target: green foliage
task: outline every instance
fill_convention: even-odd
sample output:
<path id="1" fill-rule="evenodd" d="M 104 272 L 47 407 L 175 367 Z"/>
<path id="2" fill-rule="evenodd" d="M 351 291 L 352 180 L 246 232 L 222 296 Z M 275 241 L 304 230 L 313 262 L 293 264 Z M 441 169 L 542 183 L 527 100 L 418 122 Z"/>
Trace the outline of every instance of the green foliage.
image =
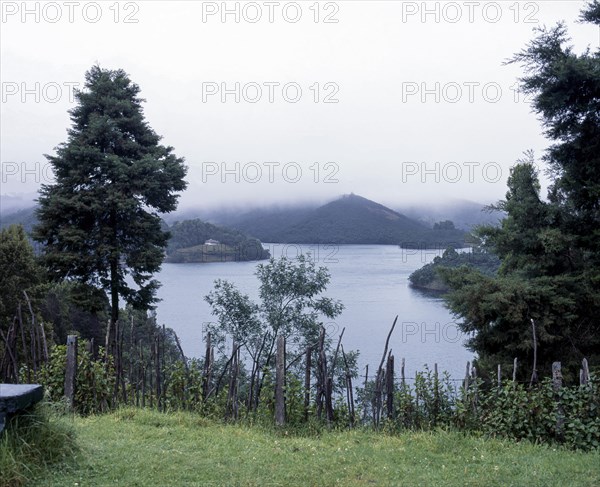
<path id="1" fill-rule="evenodd" d="M 325 291 L 330 280 L 329 271 L 324 267 L 317 268 L 310 256 L 300 255 L 294 260 L 283 257 L 277 260 L 272 257 L 268 264 L 258 264 L 256 274 L 260 282 L 259 293 L 261 301 L 260 311 L 268 330 L 273 337 L 280 334 L 284 335 L 288 344 L 296 343 L 304 347 L 317 342 L 322 317 L 329 319 L 335 319 L 343 309 L 343 304 L 337 300 L 322 296 Z"/>
<path id="2" fill-rule="evenodd" d="M 110 311 L 109 304 L 104 292 L 91 286 L 69 281 L 45 284 L 40 290 L 41 297 L 38 304 L 40 315 L 45 322 L 52 323 L 52 336 L 54 343 L 65 344 L 68 334 L 76 334 L 87 340 L 93 339 L 95 343 L 103 343 L 106 333 L 106 324 Z"/>
<path id="3" fill-rule="evenodd" d="M 49 468 L 58 464 L 70 461 L 78 450 L 75 441 L 74 427 L 64 419 L 59 417 L 48 404 L 42 403 L 29 410 L 9 417 L 5 430 L 0 436 L 0 487 L 16 487 L 28 485 L 33 485 L 34 478 L 43 473 L 47 473 Z"/>
<path id="4" fill-rule="evenodd" d="M 600 383 L 593 377 L 587 385 L 561 387 L 557 392 L 549 378 L 532 387 L 519 382 L 505 381 L 501 387 L 486 386 L 481 378 L 472 379 L 467 388 L 457 389 L 446 374 L 438 377 L 426 366 L 424 371 L 417 372 L 414 381 L 397 384 L 394 394 L 394 416 L 384 418 L 384 430 L 389 432 L 411 429 L 430 430 L 438 427 L 457 428 L 462 431 L 480 432 L 492 437 L 500 437 L 515 440 L 524 440 L 551 445 L 563 445 L 570 449 L 592 450 L 600 448 Z M 367 383 L 367 390 L 359 389 L 357 394 L 362 413 L 369 424 L 374 394 L 374 381 Z"/>
<path id="5" fill-rule="evenodd" d="M 19 306 L 26 308 L 26 302 L 23 292 L 29 292 L 41 282 L 41 270 L 36 261 L 32 247 L 29 242 L 22 226 L 18 225 L 12 225 L 0 231 L 0 330 L 6 331 L 16 314 Z"/>
<path id="6" fill-rule="evenodd" d="M 219 345 L 223 345 L 228 335 L 239 344 L 247 348 L 253 356 L 257 353 L 256 347 L 260 345 L 264 325 L 261 323 L 259 315 L 260 309 L 258 305 L 251 301 L 248 295 L 241 293 L 230 281 L 218 279 L 214 283 L 214 289 L 204 298 L 212 306 L 212 314 L 218 319 L 218 326 L 212 325 L 207 329 L 211 334 L 211 338 Z"/>
<path id="7" fill-rule="evenodd" d="M 178 360 L 168 365 L 166 372 L 166 384 L 168 384 L 166 392 L 166 401 L 167 409 L 172 410 L 191 410 L 202 411 L 203 407 L 201 394 L 202 388 L 202 363 L 196 359 L 191 359 L 186 365 L 182 360 Z"/>
<path id="8" fill-rule="evenodd" d="M 108 365 L 101 359 L 95 359 L 80 345 L 78 353 L 74 408 L 77 412 L 84 415 L 98 413 L 107 411 L 112 403 L 115 377 L 112 357 L 109 357 Z M 52 348 L 49 361 L 42 369 L 39 376 L 40 382 L 44 387 L 46 396 L 51 402 L 59 403 L 63 401 L 66 364 L 66 345 L 57 345 Z M 99 356 L 104 357 L 104 351 L 100 347 Z"/>
<path id="9" fill-rule="evenodd" d="M 588 450 L 600 447 L 600 418 L 597 413 L 600 408 L 600 388 L 597 380 L 592 380 L 588 385 L 561 388 L 558 394 L 554 391 L 551 379 L 546 379 L 536 387 L 530 388 L 518 383 L 507 382 L 498 390 L 490 390 L 481 395 L 481 411 L 479 417 L 481 430 L 492 436 L 501 436 L 518 440 L 526 439 L 538 443 L 562 443 L 571 448 Z M 562 428 L 557 426 L 560 418 L 564 423 Z"/>
<path id="10" fill-rule="evenodd" d="M 144 119 L 139 87 L 121 70 L 113 71 L 94 66 L 87 72 L 84 89 L 75 93 L 77 104 L 70 112 L 72 124 L 67 142 L 59 145 L 55 156 L 47 156 L 53 168 L 55 183 L 42 186 L 37 213 L 39 224 L 35 230 L 35 238 L 44 245 L 44 262 L 55 280 L 71 279 L 110 292 L 113 327 L 118 317 L 118 301 L 121 296 L 127 303 L 146 308 L 153 303 L 158 284 L 151 275 L 160 269 L 169 235 L 163 231 L 159 213 L 167 213 L 176 209 L 178 193 L 186 188 L 184 159 L 173 155 L 173 149 L 159 144 L 160 138 Z M 138 289 L 131 288 L 125 279 L 130 274 Z"/>
<path id="11" fill-rule="evenodd" d="M 209 324 L 206 330 L 210 334 L 212 342 L 220 352 L 222 362 L 230 353 L 226 348 L 230 339 L 244 351 L 249 361 L 249 371 L 242 367 L 239 377 L 239 397 L 252 417 L 268 421 L 272 420 L 274 409 L 274 353 L 277 336 L 285 337 L 287 360 L 287 415 L 294 421 L 305 422 L 304 397 L 304 378 L 306 367 L 306 350 L 310 345 L 312 353 L 312 378 L 316 377 L 318 360 L 317 346 L 323 318 L 334 319 L 343 310 L 343 305 L 338 301 L 323 295 L 330 280 L 330 274 L 324 266 L 317 268 L 310 256 L 302 255 L 294 260 L 282 258 L 278 260 L 271 258 L 269 263 L 257 265 L 256 275 L 260 283 L 259 291 L 260 303 L 255 303 L 228 281 L 216 280 L 214 289 L 205 298 L 212 308 L 217 321 Z M 352 378 L 357 376 L 357 352 L 349 351 L 345 353 L 346 362 L 341 351 L 337 356 L 334 363 L 330 337 L 325 337 L 324 347 L 328 356 L 328 374 L 334 374 L 333 393 L 342 397 L 346 390 L 346 364 Z M 335 409 L 336 421 L 348 425 L 348 414 L 344 401 L 340 401 L 340 406 Z"/>

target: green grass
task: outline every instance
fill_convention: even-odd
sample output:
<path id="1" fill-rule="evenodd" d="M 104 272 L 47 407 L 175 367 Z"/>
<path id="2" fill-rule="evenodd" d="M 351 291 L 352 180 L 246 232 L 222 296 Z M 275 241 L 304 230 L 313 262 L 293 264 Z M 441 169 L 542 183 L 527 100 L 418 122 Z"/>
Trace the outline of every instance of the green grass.
<path id="1" fill-rule="evenodd" d="M 492 486 L 595 486 L 600 485 L 600 452 L 582 453 L 529 444 L 487 439 L 454 432 L 408 432 L 398 436 L 364 431 L 323 432 L 320 436 L 297 436 L 258 426 L 230 425 L 210 421 L 190 413 L 162 414 L 142 409 L 125 409 L 113 414 L 74 419 L 80 448 L 73 461 L 40 475 L 33 485 L 46 486 L 162 486 L 237 485 L 242 486 L 361 485 Z"/>
<path id="2" fill-rule="evenodd" d="M 5 431 L 0 436 L 0 487 L 13 487 L 30 484 L 32 478 L 48 471 L 49 467 L 71 460 L 77 450 L 73 426 L 65 418 L 55 414 L 48 404 L 41 404 L 31 410 L 11 417 L 7 423 Z"/>

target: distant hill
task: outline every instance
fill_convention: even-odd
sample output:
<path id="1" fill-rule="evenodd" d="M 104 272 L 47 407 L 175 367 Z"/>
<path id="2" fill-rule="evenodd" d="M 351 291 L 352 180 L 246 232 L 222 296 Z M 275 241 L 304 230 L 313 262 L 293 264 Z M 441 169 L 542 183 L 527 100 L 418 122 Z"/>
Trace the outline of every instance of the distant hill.
<path id="1" fill-rule="evenodd" d="M 444 227 L 434 230 L 419 222 L 380 204 L 352 193 L 317 208 L 299 208 L 254 210 L 240 215 L 227 222 L 230 226 L 259 239 L 264 242 L 289 243 L 342 244 L 388 244 L 415 247 L 427 246 L 444 248 L 449 245 L 462 246 L 466 235 L 462 231 L 449 227 Z"/>
<path id="2" fill-rule="evenodd" d="M 7 227 L 13 224 L 21 224 L 24 228 L 27 233 L 30 234 L 32 230 L 34 225 L 37 223 L 37 219 L 35 215 L 35 207 L 30 207 L 28 208 L 19 210 L 13 213 L 0 215 L 0 229 Z"/>
<path id="3" fill-rule="evenodd" d="M 264 242 L 278 242 L 281 237 L 281 229 L 298 224 L 310 217 L 316 207 L 275 207 L 273 208 L 255 209 L 247 212 L 232 214 L 217 214 L 209 216 L 209 221 L 213 221 L 219 224 L 235 228 Z"/>
<path id="4" fill-rule="evenodd" d="M 14 213 L 20 210 L 28 209 L 34 206 L 36 198 L 38 197 L 38 193 L 34 192 L 29 193 L 14 193 L 0 194 L 0 217 Z"/>

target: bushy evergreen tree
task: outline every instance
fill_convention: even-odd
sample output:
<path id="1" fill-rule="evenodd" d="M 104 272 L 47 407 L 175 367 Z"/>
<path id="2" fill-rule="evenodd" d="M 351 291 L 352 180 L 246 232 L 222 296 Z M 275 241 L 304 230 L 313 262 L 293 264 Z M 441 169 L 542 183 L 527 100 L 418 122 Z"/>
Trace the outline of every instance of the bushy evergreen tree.
<path id="1" fill-rule="evenodd" d="M 169 235 L 161 229 L 160 213 L 167 213 L 176 209 L 179 192 L 186 188 L 184 160 L 175 156 L 172 147 L 160 145 L 160 138 L 144 119 L 140 89 L 123 70 L 107 70 L 94 65 L 87 73 L 84 89 L 76 93 L 77 106 L 70 111 L 72 125 L 68 132 L 68 141 L 57 147 L 55 156 L 46 156 L 53 167 L 55 182 L 42 187 L 37 215 L 40 223 L 35 230 L 35 238 L 44 244 L 43 260 L 55 280 L 70 279 L 104 290 L 110 296 L 112 328 L 118 319 L 119 299 L 140 308 L 149 308 L 154 301 L 158 283 L 151 276 L 160 269 Z M 131 288 L 126 279 L 127 275 L 131 276 L 138 289 Z"/>
<path id="2" fill-rule="evenodd" d="M 532 372 L 533 338 L 533 319 L 538 346 L 537 369 L 541 375 L 549 375 L 552 361 L 561 361 L 567 378 L 576 381 L 582 357 L 587 357 L 591 364 L 600 362 L 600 194 L 600 50 L 593 53 L 588 49 L 578 56 L 569 45 L 565 26 L 560 24 L 550 29 L 540 29 L 538 37 L 511 61 L 524 64 L 526 74 L 521 80 L 523 91 L 533 96 L 533 108 L 540 116 L 547 136 L 554 142 L 543 156 L 553 178 L 547 202 L 541 200 L 538 176 L 530 153 L 511 170 L 506 198 L 496 206 L 508 214 L 499 228 L 482 227 L 477 232 L 486 247 L 501 259 L 502 264 L 497 277 L 490 277 L 466 268 L 441 270 L 442 274 L 453 290 L 447 297 L 449 307 L 462 321 L 462 329 L 470 335 L 468 346 L 479 354 L 480 370 L 493 370 L 498 363 L 510 368 L 514 356 L 520 359 L 520 379 L 527 379 Z M 593 0 L 582 13 L 582 20 L 600 25 L 600 2 Z"/>

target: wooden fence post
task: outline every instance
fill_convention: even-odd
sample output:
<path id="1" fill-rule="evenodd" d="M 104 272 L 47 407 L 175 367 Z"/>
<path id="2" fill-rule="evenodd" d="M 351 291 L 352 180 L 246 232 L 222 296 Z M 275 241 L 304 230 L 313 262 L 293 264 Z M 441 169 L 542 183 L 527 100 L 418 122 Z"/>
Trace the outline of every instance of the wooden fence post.
<path id="1" fill-rule="evenodd" d="M 463 381 L 463 386 L 465 395 L 469 387 L 470 379 L 470 362 L 468 361 L 467 360 L 465 377 Z"/>
<path id="2" fill-rule="evenodd" d="M 159 331 L 155 336 L 155 373 L 156 399 L 157 409 L 161 412 L 161 398 L 162 394 L 161 381 L 161 366 L 160 361 L 161 357 L 160 348 L 160 342 Z"/>
<path id="3" fill-rule="evenodd" d="M 68 335 L 67 340 L 67 356 L 65 378 L 64 389 L 64 393 L 67 400 L 68 406 L 72 412 L 74 409 L 74 401 L 76 389 L 77 361 L 77 335 Z"/>
<path id="4" fill-rule="evenodd" d="M 232 348 L 232 356 L 230 372 L 230 380 L 228 393 L 226 417 L 230 417 L 237 421 L 238 417 L 238 386 L 239 364 L 240 348 L 234 338 Z"/>
<path id="5" fill-rule="evenodd" d="M 305 369 L 304 400 L 304 415 L 305 421 L 308 421 L 310 402 L 310 394 L 311 372 L 311 347 L 307 345 L 306 352 L 306 365 Z"/>
<path id="6" fill-rule="evenodd" d="M 513 367 L 513 374 L 512 378 L 513 382 L 516 382 L 517 364 L 518 366 L 517 357 L 514 358 Z"/>
<path id="7" fill-rule="evenodd" d="M 384 382 L 384 371 L 383 366 L 388 355 L 389 342 L 397 322 L 399 316 L 396 316 L 387 337 L 381 361 L 378 369 L 375 381 L 375 393 L 373 399 L 373 418 L 375 427 L 378 428 L 383 407 L 382 401 L 382 397 Z M 391 349 L 389 353 L 391 355 Z"/>
<path id="8" fill-rule="evenodd" d="M 477 412 L 478 403 L 479 395 L 479 385 L 477 381 L 477 369 L 474 365 L 471 368 L 471 378 L 474 386 L 473 405 L 473 410 L 476 414 Z"/>
<path id="9" fill-rule="evenodd" d="M 404 391 L 406 386 L 405 375 L 405 358 L 402 358 L 401 365 L 401 382 L 403 390 Z"/>
<path id="10" fill-rule="evenodd" d="M 562 381 L 561 362 L 553 362 L 552 367 L 552 375 L 553 387 L 555 394 L 555 398 L 557 409 L 556 430 L 556 434 L 559 439 L 562 439 L 564 434 L 564 409 L 560 400 L 560 390 L 562 387 Z"/>
<path id="11" fill-rule="evenodd" d="M 386 408 L 387 416 L 390 420 L 394 418 L 394 356 L 390 354 L 387 361 L 385 374 L 386 386 Z"/>
<path id="12" fill-rule="evenodd" d="M 202 397 L 204 401 L 208 398 L 208 393 L 210 389 L 211 374 L 212 368 L 212 359 L 211 361 L 212 353 L 211 335 L 209 331 L 206 335 L 206 348 L 204 364 L 204 370 L 202 384 Z"/>
<path id="13" fill-rule="evenodd" d="M 354 399 L 353 390 L 352 379 L 343 345 L 342 346 L 342 354 L 344 362 L 346 374 L 346 387 L 347 399 L 349 415 L 349 426 L 354 427 L 355 417 Z"/>
<path id="14" fill-rule="evenodd" d="M 275 421 L 278 426 L 283 426 L 285 423 L 285 349 L 285 339 L 283 335 L 278 335 L 277 340 L 276 367 L 275 405 Z"/>
<path id="15" fill-rule="evenodd" d="M 586 358 L 585 357 L 582 361 L 582 368 L 580 372 L 580 384 L 583 385 L 587 385 L 589 381 L 589 369 L 588 362 Z"/>
<path id="16" fill-rule="evenodd" d="M 316 395 L 315 399 L 318 419 L 320 420 L 322 416 L 322 412 L 326 402 L 327 372 L 327 364 L 324 349 L 325 331 L 324 327 L 321 326 L 318 345 L 317 366 L 317 380 Z"/>
<path id="17" fill-rule="evenodd" d="M 368 363 L 365 368 L 364 392 L 364 397 L 363 401 L 366 403 L 367 396 L 368 378 L 368 372 L 369 368 Z M 367 407 L 363 405 L 363 422 L 366 422 L 367 414 Z"/>
<path id="18" fill-rule="evenodd" d="M 537 338 L 535 322 L 532 318 L 531 321 L 532 328 L 533 348 L 533 368 L 530 383 L 532 385 L 538 382 L 537 365 Z"/>
<path id="19" fill-rule="evenodd" d="M 439 378 L 438 369 L 438 364 L 434 362 L 434 424 L 437 424 L 438 416 L 439 416 L 440 404 Z"/>

